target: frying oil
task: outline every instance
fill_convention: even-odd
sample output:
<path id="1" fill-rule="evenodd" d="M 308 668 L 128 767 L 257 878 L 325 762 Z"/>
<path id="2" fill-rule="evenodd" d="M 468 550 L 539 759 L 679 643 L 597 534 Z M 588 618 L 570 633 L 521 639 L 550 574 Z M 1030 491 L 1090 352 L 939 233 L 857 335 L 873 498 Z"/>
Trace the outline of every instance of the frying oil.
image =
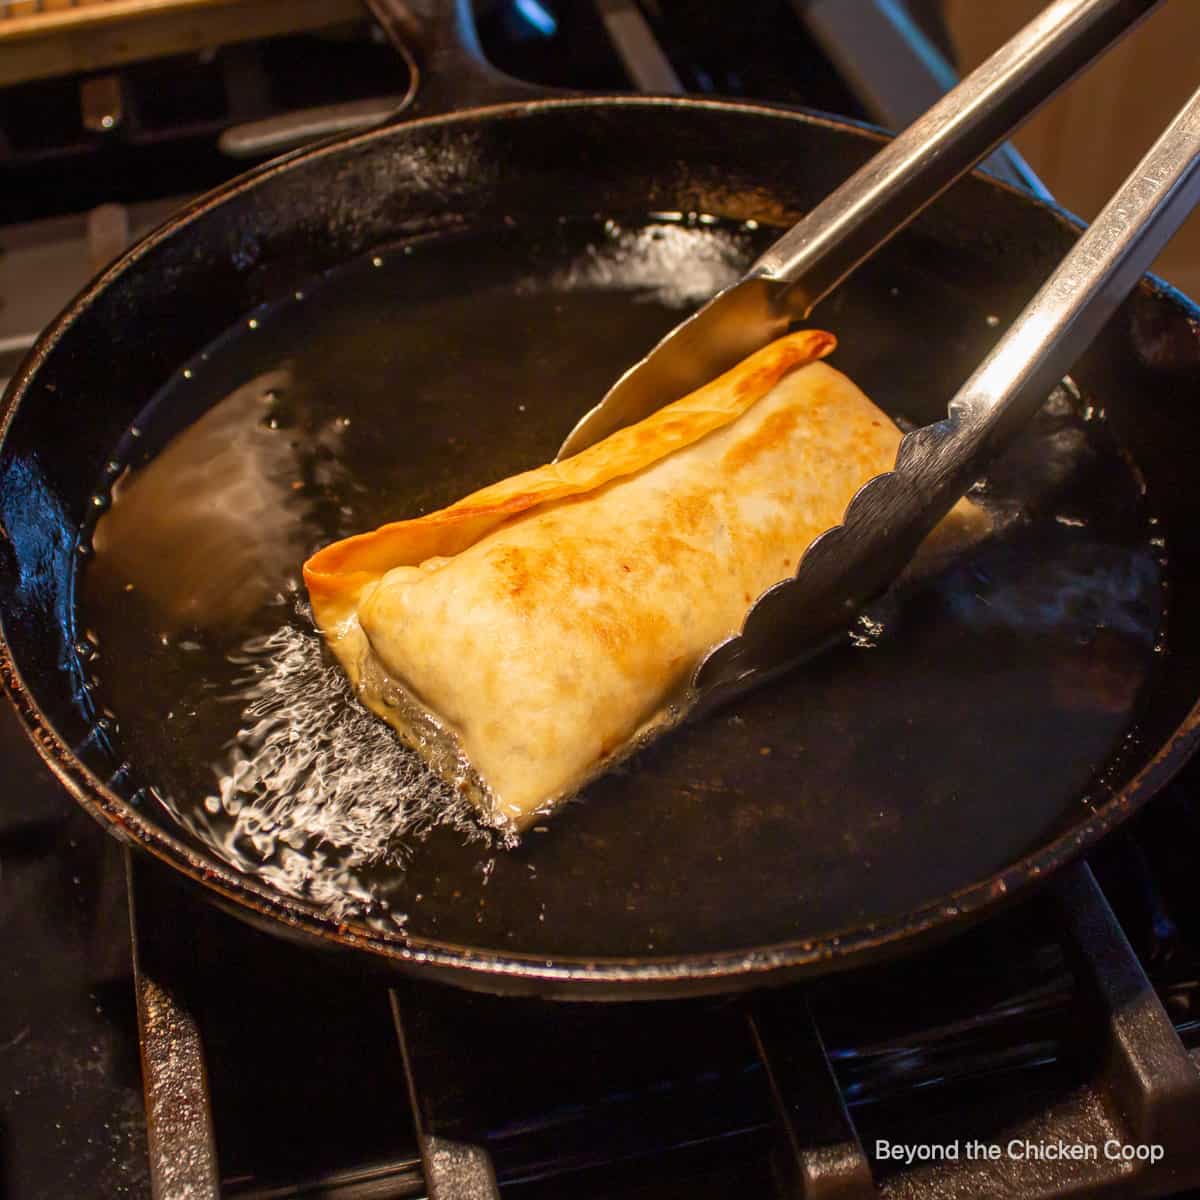
<path id="1" fill-rule="evenodd" d="M 298 567 L 319 546 L 385 521 L 435 508 L 530 463 L 522 446 L 536 442 L 542 462 L 622 362 L 613 344 L 638 346 L 738 276 L 750 246 L 744 232 L 668 219 L 629 229 L 614 222 L 557 230 L 549 247 L 518 242 L 491 265 L 492 321 L 481 321 L 479 303 L 437 294 L 438 248 L 383 250 L 247 319 L 179 372 L 130 429 L 97 500 L 80 619 L 107 648 L 101 686 L 125 717 L 122 749 L 137 762 L 153 762 L 158 792 L 179 820 L 230 863 L 343 916 L 368 914 L 396 924 L 404 920 L 359 877 L 364 870 L 396 868 L 436 824 L 482 846 L 506 840 L 475 822 L 470 804 L 361 706 L 313 626 Z M 482 402 L 494 441 L 489 455 L 465 458 L 472 422 L 459 412 Z M 451 245 L 450 258 L 474 259 L 475 246 Z M 529 256 L 514 278 L 509 271 L 516 255 Z M 547 386 L 556 410 L 544 414 Z M 539 253 L 553 261 L 536 270 Z"/>
<path id="2" fill-rule="evenodd" d="M 546 953 L 572 945 L 586 926 L 591 953 L 692 950 L 746 936 L 790 937 L 802 910 L 819 926 L 824 898 L 805 894 L 807 854 L 875 864 L 895 822 L 963 820 L 1018 791 L 1005 844 L 971 847 L 954 869 L 971 877 L 1052 832 L 1127 731 L 1162 628 L 1162 544 L 1133 474 L 1086 400 L 1062 388 L 978 491 L 999 532 L 912 592 L 873 611 L 844 648 L 644 753 L 513 849 L 474 822 L 469 804 L 359 704 L 313 627 L 299 572 L 304 558 L 329 541 L 440 507 L 487 483 L 551 459 L 561 439 L 614 378 L 688 311 L 737 277 L 773 233 L 680 213 L 645 220 L 576 221 L 384 248 L 251 315 L 176 373 L 128 432 L 96 490 L 95 520 L 78 590 L 80 643 L 116 753 L 186 828 L 227 862 L 347 921 L 504 946 L 532 912 Z M 930 276 L 899 246 L 862 269 L 818 315 L 843 341 L 834 361 L 896 418 L 911 425 L 938 417 L 957 380 L 996 336 L 997 298 L 970 295 Z M 906 288 L 922 287 L 957 361 L 888 357 Z M 820 845 L 805 823 L 833 802 L 845 805 L 855 845 Z M 900 776 L 926 798 L 903 814 L 880 799 Z M 704 899 L 646 883 L 648 872 L 704 882 Z M 896 885 L 913 893 L 954 883 L 933 867 Z"/>

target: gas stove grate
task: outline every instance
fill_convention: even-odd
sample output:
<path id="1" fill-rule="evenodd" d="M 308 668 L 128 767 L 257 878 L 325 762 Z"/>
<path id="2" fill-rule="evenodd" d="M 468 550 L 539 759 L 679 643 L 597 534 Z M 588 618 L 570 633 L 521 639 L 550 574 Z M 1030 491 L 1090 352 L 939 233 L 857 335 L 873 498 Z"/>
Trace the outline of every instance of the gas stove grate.
<path id="1" fill-rule="evenodd" d="M 298 1195 L 475 1197 L 552 1194 L 568 1180 L 577 1196 L 617 1195 L 627 1178 L 725 1195 L 733 1180 L 757 1176 L 760 1194 L 814 1197 L 1062 1196 L 1169 1195 L 1200 1184 L 1200 1147 L 1193 1136 L 1200 1109 L 1200 1073 L 1088 865 L 1073 867 L 1040 898 L 921 958 L 826 981 L 729 999 L 596 1006 L 477 996 L 426 984 L 397 984 L 388 995 L 399 1045 L 357 1087 L 400 1128 L 410 1105 L 417 1140 L 398 1134 L 399 1154 L 287 1180 L 236 1170 L 218 1186 L 216 1143 L 203 1116 L 209 1104 L 195 1001 L 204 956 L 180 955 L 178 895 L 158 868 L 130 862 L 138 951 L 138 993 L 154 1020 L 142 1023 L 153 1176 L 191 1189 L 162 1194 L 255 1198 Z M 887 1003 L 899 987 L 926 988 L 934 973 L 945 987 L 975 977 L 966 1025 L 950 1013 L 929 1013 L 928 1027 L 910 997 L 898 1019 L 908 1033 L 874 1044 L 855 1013 L 856 1046 L 827 1014 L 850 998 Z M 900 1055 L 909 1063 L 869 1080 L 853 1065 Z M 977 1011 L 980 989 L 999 987 L 1009 981 L 1009 996 Z M 930 1147 L 933 1161 L 899 1162 L 896 1147 Z M 1120 1158 L 1125 1147 L 1159 1147 L 1152 1162 Z M 964 1061 L 984 1064 L 969 1078 L 943 1068 Z M 1089 1157 L 1048 1159 L 1058 1146 Z M 292 973 L 311 963 L 293 951 Z M 940 1053 L 948 1037 L 956 1044 L 948 1060 Z M 1024 944 L 1027 961 L 1008 968 Z"/>

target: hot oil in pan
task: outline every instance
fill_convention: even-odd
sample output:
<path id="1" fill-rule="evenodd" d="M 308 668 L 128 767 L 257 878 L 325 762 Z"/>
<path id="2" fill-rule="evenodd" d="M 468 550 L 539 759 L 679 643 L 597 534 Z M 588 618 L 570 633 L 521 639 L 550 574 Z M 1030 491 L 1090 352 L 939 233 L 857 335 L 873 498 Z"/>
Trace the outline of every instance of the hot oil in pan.
<path id="1" fill-rule="evenodd" d="M 769 235 L 724 223 L 664 219 L 630 225 L 568 222 L 534 235 L 516 229 L 384 250 L 249 318 L 176 375 L 124 439 L 98 492 L 94 552 L 80 585 L 81 652 L 131 769 L 193 833 L 238 867 L 348 920 L 507 952 L 619 955 L 712 950 L 820 935 L 848 920 L 880 920 L 987 875 L 1069 822 L 1128 729 L 1161 632 L 1161 545 L 1134 476 L 1085 399 L 1060 391 L 989 481 L 985 494 L 1001 532 L 857 629 L 851 644 L 651 748 L 512 848 L 500 847 L 383 724 L 360 709 L 310 624 L 298 568 L 325 542 L 444 505 L 496 479 L 547 460 L 578 415 L 685 310 L 733 279 Z M 931 420 L 1007 318 L 978 279 L 946 284 L 902 240 L 860 272 L 819 315 L 843 342 L 833 361 L 902 420 Z M 918 318 L 926 339 L 915 356 L 910 325 Z"/>

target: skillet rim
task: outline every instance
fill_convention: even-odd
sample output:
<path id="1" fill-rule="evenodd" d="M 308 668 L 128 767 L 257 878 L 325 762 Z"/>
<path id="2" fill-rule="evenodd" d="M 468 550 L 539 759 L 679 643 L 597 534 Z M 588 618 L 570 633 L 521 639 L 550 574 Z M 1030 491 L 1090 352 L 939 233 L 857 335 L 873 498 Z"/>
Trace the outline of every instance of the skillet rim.
<path id="1" fill-rule="evenodd" d="M 317 905 L 283 895 L 205 852 L 186 845 L 167 827 L 146 819 L 136 806 L 121 798 L 77 758 L 37 704 L 12 655 L 0 609 L 0 681 L 37 752 L 63 786 L 88 813 L 122 843 L 138 847 L 175 870 L 221 908 L 252 924 L 323 946 L 370 954 L 387 967 L 476 990 L 585 999 L 643 999 L 728 992 L 851 967 L 917 948 L 1004 904 L 1023 897 L 1134 813 L 1174 775 L 1200 743 L 1200 696 L 1173 732 L 1126 785 L 1076 825 L 997 872 L 928 903 L 883 920 L 827 932 L 822 936 L 712 953 L 625 957 L 546 956 L 483 949 L 398 932 L 391 936 L 325 914 Z M 885 133 L 864 123 L 798 108 L 757 102 L 618 94 L 514 101 L 384 125 L 298 149 L 243 174 L 185 204 L 93 279 L 43 332 L 14 375 L 0 408 L 0 454 L 4 453 L 9 427 L 45 359 L 94 297 L 153 248 L 211 210 L 292 166 L 403 131 L 477 122 L 481 119 L 520 119 L 548 109 L 669 107 L 765 116 L 828 129 L 872 141 L 886 141 Z M 1200 322 L 1200 308 L 1170 285 L 1147 274 L 1136 286 Z M 975 171 L 991 185 L 1041 209 L 1076 231 L 1085 224 L 1064 208 Z"/>

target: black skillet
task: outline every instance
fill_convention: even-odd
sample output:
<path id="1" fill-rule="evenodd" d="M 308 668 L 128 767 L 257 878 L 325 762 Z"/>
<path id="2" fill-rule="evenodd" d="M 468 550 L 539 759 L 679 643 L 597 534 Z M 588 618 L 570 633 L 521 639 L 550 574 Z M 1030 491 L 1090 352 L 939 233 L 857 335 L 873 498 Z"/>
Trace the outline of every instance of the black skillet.
<path id="1" fill-rule="evenodd" d="M 680 316 L 645 287 L 607 292 L 586 269 L 614 261 L 613 220 L 639 238 L 699 238 L 709 226 L 668 214 L 705 214 L 736 258 L 826 194 L 875 150 L 880 134 L 823 116 L 750 104 L 642 97 L 533 99 L 445 39 L 437 42 L 425 112 L 453 94 L 482 108 L 391 124 L 274 161 L 188 206 L 96 280 L 43 335 L 8 391 L 0 450 L 0 662 L 6 687 L 42 756 L 81 803 L 116 836 L 167 862 L 224 908 L 275 933 L 359 951 L 377 964 L 484 990 L 595 998 L 637 998 L 727 990 L 860 964 L 947 934 L 1031 887 L 1094 843 L 1163 786 L 1196 745 L 1200 626 L 1186 617 L 1200 602 L 1200 471 L 1200 311 L 1165 284 L 1144 280 L 1022 443 L 992 472 L 985 495 L 1003 530 L 888 610 L 886 627 L 664 741 L 512 851 L 489 850 L 444 827 L 413 843 L 408 863 L 364 871 L 361 914 L 218 854 L 194 816 L 212 774 L 195 738 L 239 717 L 228 705 L 196 705 L 195 729 L 178 724 L 179 651 L 160 647 L 155 613 L 103 595 L 85 551 L 110 455 L 137 460 L 127 430 L 136 420 L 178 430 L 210 403 L 286 360 L 304 394 L 284 416 L 304 439 L 306 402 L 355 415 L 338 450 L 341 507 L 313 505 L 285 573 L 327 538 L 439 503 L 544 458 L 617 372 Z M 816 320 L 843 340 L 834 361 L 897 418 L 930 421 L 1077 235 L 1069 215 L 979 175 L 962 181 L 823 306 Z M 298 290 L 319 297 L 313 310 L 287 300 Z M 83 633 L 100 624 L 98 665 Z M 261 340 L 226 333 L 255 321 Z M 406 912 L 404 929 L 378 916 Z"/>

